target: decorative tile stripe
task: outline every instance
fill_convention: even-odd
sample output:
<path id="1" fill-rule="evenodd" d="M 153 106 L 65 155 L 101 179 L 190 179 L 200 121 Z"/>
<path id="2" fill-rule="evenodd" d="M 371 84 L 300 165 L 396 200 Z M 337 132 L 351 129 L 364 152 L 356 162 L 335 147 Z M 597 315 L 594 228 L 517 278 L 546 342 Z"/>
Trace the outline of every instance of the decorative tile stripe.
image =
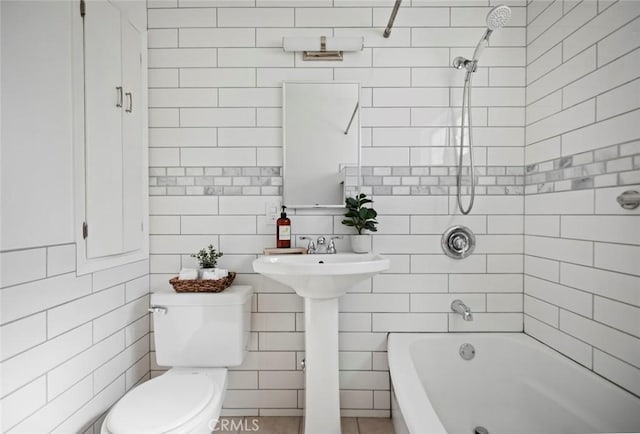
<path id="1" fill-rule="evenodd" d="M 150 192 L 151 196 L 168 195 L 258 195 L 277 196 L 282 195 L 282 182 L 281 167 L 214 167 L 192 168 L 173 167 L 161 168 L 150 168 Z M 367 194 L 390 195 L 448 195 L 456 192 L 456 184 L 457 166 L 419 167 L 396 167 L 368 166 L 361 168 L 361 190 Z M 524 193 L 524 168 L 520 166 L 483 166 L 475 168 L 476 186 L 476 195 L 516 195 Z M 467 168 L 463 168 L 463 185 L 468 186 L 470 182 Z M 356 168 L 350 168 L 346 173 L 346 179 L 353 179 Z"/>
<path id="2" fill-rule="evenodd" d="M 365 193 L 384 195 L 448 195 L 456 192 L 456 181 L 458 170 L 456 166 L 437 166 L 433 167 L 362 167 L 362 188 Z M 479 166 L 475 168 L 476 194 L 483 195 L 512 195 L 523 194 L 524 176 L 524 168 L 520 166 Z M 462 171 L 463 175 L 463 186 L 470 186 L 469 170 L 466 166 Z M 469 187 L 464 187 L 466 191 Z"/>
<path id="3" fill-rule="evenodd" d="M 150 195 L 154 196 L 163 195 L 256 195 L 282 195 L 282 184 L 281 167 L 193 167 L 187 168 L 179 167 L 157 168 L 150 168 Z"/>
<path id="4" fill-rule="evenodd" d="M 628 185 L 640 183 L 640 143 L 634 142 L 558 158 L 541 163 L 526 166 L 525 182 L 526 186 L 525 193 L 543 193 L 604 187 Z"/>

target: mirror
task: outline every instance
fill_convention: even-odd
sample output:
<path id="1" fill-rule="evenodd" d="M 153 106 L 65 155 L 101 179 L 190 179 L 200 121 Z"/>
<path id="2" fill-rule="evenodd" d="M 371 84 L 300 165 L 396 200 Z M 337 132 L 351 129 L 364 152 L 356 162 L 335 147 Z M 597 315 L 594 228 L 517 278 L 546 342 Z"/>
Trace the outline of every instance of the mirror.
<path id="1" fill-rule="evenodd" d="M 334 207 L 344 207 L 345 189 L 349 190 L 349 196 L 357 189 L 358 171 L 360 155 L 360 115 L 359 104 L 360 84 L 351 82 L 284 82 L 283 87 L 283 184 L 283 203 L 289 208 Z"/>

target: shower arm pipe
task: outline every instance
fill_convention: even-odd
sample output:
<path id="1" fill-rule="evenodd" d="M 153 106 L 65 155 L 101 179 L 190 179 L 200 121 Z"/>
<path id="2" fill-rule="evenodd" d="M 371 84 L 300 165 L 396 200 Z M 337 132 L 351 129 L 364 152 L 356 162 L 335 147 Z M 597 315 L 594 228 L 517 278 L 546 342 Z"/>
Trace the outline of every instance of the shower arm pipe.
<path id="1" fill-rule="evenodd" d="M 384 37 L 387 38 L 390 36 L 393 25 L 400 6 L 402 1 L 403 0 L 396 0 L 390 17 L 386 28 L 383 34 Z"/>
<path id="2" fill-rule="evenodd" d="M 353 112 L 349 122 L 344 132 L 345 136 L 346 135 L 348 134 L 351 127 L 356 114 L 359 108 L 359 101 L 357 101 Z"/>

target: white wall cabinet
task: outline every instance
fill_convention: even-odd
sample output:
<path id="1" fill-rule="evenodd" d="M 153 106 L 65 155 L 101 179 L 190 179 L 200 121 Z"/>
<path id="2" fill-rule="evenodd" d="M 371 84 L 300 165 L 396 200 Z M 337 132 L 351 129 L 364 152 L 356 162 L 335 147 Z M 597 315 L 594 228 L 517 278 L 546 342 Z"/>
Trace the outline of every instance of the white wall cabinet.
<path id="1" fill-rule="evenodd" d="M 146 30 L 132 23 L 128 11 L 107 0 L 87 1 L 84 7 L 84 23 L 82 40 L 83 118 L 83 146 L 80 152 L 84 157 L 75 166 L 81 170 L 84 180 L 80 186 L 84 190 L 80 195 L 76 210 L 82 226 L 83 247 L 78 249 L 78 268 L 92 271 L 97 267 L 90 264 L 117 265 L 119 257 L 129 261 L 132 254 L 148 251 L 146 230 L 147 208 L 147 189 L 145 185 L 147 170 L 146 112 L 147 108 L 146 75 Z"/>

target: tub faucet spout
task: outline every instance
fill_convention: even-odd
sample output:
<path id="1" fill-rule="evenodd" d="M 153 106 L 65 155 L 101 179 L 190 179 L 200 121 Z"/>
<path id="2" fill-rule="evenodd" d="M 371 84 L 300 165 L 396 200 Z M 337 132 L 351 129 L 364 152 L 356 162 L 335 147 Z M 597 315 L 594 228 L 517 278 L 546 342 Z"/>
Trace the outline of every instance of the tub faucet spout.
<path id="1" fill-rule="evenodd" d="M 470 308 L 466 305 L 461 301 L 461 300 L 457 299 L 452 302 L 451 307 L 452 311 L 461 315 L 464 321 L 473 321 L 473 316 Z"/>

